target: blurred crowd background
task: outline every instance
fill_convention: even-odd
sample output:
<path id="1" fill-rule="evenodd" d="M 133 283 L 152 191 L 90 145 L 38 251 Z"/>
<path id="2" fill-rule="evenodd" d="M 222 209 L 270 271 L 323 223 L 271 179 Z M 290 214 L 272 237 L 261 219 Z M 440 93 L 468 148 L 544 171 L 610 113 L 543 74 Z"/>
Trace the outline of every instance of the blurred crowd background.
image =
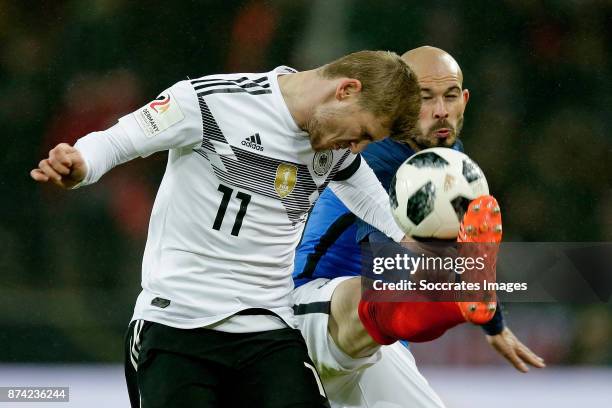
<path id="1" fill-rule="evenodd" d="M 464 69 L 464 86 L 471 91 L 463 134 L 466 151 L 480 164 L 504 210 L 505 236 L 508 241 L 612 241 L 612 134 L 608 128 L 612 117 L 612 2 L 603 0 L 490 1 L 290 0 L 129 1 L 125 0 L 20 1 L 0 0 L 0 123 L 8 144 L 1 150 L 0 207 L 0 362 L 119 362 L 122 358 L 122 339 L 139 289 L 141 260 L 152 203 L 165 166 L 166 154 L 136 160 L 110 172 L 95 186 L 69 192 L 34 184 L 28 173 L 58 141 L 72 143 L 85 133 L 110 127 L 120 117 L 140 107 L 176 81 L 214 73 L 267 71 L 280 64 L 307 70 L 354 50 L 387 49 L 400 53 L 421 45 L 435 45 L 451 53 Z M 612 365 L 612 316 L 610 303 L 586 305 L 550 304 L 512 304 L 507 306 L 507 322 L 524 341 L 551 364 Z M 465 326 L 432 343 L 414 347 L 418 362 L 448 365 L 505 364 L 487 345 L 479 330 Z"/>

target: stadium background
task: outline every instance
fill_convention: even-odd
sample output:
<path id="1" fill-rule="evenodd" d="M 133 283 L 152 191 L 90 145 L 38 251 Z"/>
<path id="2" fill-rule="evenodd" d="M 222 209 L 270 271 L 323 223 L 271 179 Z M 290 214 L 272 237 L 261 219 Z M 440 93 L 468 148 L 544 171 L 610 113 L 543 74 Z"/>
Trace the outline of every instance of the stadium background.
<path id="1" fill-rule="evenodd" d="M 122 338 L 139 290 L 140 264 L 151 206 L 165 165 L 165 154 L 137 160 L 107 174 L 97 186 L 67 193 L 33 183 L 27 174 L 58 141 L 74 142 L 81 135 L 110 126 L 118 117 L 136 109 L 178 80 L 212 73 L 265 71 L 282 64 L 305 70 L 357 49 L 390 49 L 399 53 L 427 43 L 449 51 L 463 67 L 465 85 L 471 92 L 463 135 L 467 152 L 481 165 L 504 211 L 506 241 L 612 241 L 612 138 L 609 127 L 612 110 L 612 3 L 604 0 L 417 2 L 382 0 L 275 0 L 174 2 L 113 0 L 40 2 L 0 0 L 0 118 L 6 143 L 2 155 L 0 243 L 0 385 L 70 385 L 75 406 L 120 406 L 127 404 L 121 375 Z M 612 399 L 612 319 L 610 303 L 587 305 L 551 304 L 512 304 L 507 308 L 508 322 L 518 336 L 546 359 L 550 367 L 541 373 L 517 374 L 489 348 L 479 330 L 465 326 L 430 344 L 413 346 L 418 362 L 450 407 L 499 400 L 499 388 L 473 393 L 474 380 L 500 388 L 511 394 L 495 405 L 547 406 Z"/>

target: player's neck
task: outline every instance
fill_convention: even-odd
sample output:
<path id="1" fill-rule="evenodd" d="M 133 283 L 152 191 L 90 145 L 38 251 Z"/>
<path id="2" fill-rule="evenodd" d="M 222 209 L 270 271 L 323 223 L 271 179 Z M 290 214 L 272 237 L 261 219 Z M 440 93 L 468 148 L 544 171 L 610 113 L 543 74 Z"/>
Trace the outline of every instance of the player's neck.
<path id="1" fill-rule="evenodd" d="M 279 76 L 278 81 L 283 98 L 294 120 L 301 129 L 305 128 L 317 105 L 323 103 L 329 96 L 330 90 L 330 86 L 325 86 L 328 81 L 321 77 L 316 70 L 309 70 L 296 73 Z"/>

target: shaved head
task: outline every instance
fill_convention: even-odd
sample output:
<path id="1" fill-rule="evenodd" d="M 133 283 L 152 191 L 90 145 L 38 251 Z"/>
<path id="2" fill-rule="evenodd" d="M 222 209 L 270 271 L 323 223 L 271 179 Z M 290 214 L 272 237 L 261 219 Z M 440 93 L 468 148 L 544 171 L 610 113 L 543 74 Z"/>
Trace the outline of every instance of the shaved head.
<path id="1" fill-rule="evenodd" d="M 404 53 L 401 58 L 407 63 L 416 75 L 421 89 L 421 109 L 417 125 L 405 141 L 409 145 L 415 150 L 419 150 L 431 147 L 451 147 L 459 136 L 463 123 L 463 113 L 469 97 L 469 91 L 463 89 L 463 75 L 458 63 L 451 55 L 439 48 L 428 46 L 423 46 Z"/>
<path id="2" fill-rule="evenodd" d="M 424 46 L 407 51 L 401 57 L 411 68 L 416 74 L 419 79 L 423 81 L 429 80 L 437 78 L 453 77 L 458 79 L 461 86 L 463 81 L 463 74 L 458 64 L 454 58 L 444 50 L 430 46 Z"/>

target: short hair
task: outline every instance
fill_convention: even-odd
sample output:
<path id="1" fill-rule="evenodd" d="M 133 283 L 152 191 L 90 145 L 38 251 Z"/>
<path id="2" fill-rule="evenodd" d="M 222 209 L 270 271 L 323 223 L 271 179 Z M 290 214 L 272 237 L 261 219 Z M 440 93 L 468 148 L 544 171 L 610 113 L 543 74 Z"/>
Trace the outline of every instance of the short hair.
<path id="1" fill-rule="evenodd" d="M 362 86 L 359 104 L 366 110 L 378 117 L 387 118 L 384 124 L 390 128 L 392 138 L 401 141 L 406 139 L 416 126 L 419 116 L 421 104 L 420 88 L 415 74 L 397 53 L 386 51 L 369 51 L 365 50 L 349 54 L 321 67 L 319 71 L 322 76 L 329 79 L 341 77 L 345 77 L 359 80 Z"/>

